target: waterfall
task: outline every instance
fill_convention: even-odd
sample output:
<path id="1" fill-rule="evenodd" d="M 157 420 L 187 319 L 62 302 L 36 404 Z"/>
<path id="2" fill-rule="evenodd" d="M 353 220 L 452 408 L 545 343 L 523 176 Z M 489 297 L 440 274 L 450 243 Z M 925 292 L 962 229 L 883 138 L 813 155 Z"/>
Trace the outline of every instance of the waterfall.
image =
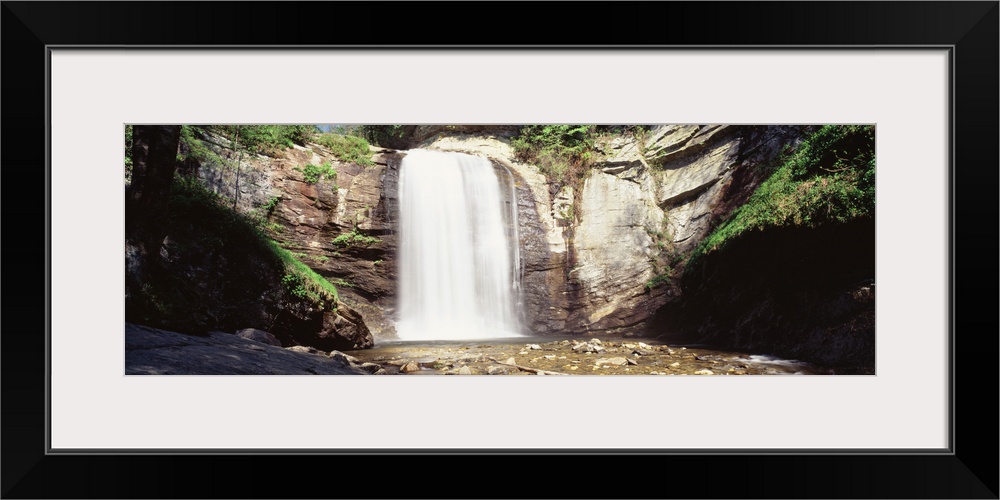
<path id="1" fill-rule="evenodd" d="M 520 277 L 518 247 L 511 237 L 516 230 L 516 199 L 509 200 L 513 209 L 506 211 L 500 183 L 491 163 L 486 159 L 466 154 L 411 149 L 403 158 L 399 173 L 399 319 L 395 329 L 402 340 L 477 339 L 514 336 L 519 334 L 514 308 Z M 505 223 L 505 211 L 510 224 Z"/>

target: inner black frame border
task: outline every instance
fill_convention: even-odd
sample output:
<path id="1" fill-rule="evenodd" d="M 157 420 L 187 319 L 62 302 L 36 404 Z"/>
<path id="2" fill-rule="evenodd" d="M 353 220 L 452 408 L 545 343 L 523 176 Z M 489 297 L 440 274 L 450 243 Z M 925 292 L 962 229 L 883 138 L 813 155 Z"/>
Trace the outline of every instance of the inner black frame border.
<path id="1" fill-rule="evenodd" d="M 955 380 L 996 381 L 997 323 L 995 309 L 966 307 L 956 314 L 957 299 L 980 296 L 988 304 L 997 304 L 997 79 L 998 2 L 733 2 L 616 4 L 670 17 L 718 22 L 675 26 L 654 36 L 640 31 L 621 36 L 629 45 L 601 45 L 593 43 L 578 45 L 551 45 L 528 39 L 517 45 L 506 44 L 495 30 L 466 34 L 474 44 L 443 44 L 436 33 L 425 33 L 426 44 L 417 46 L 375 34 L 371 29 L 380 24 L 389 31 L 416 19 L 445 24 L 424 14 L 421 4 L 337 4 L 343 15 L 361 15 L 362 22 L 333 34 L 325 33 L 320 19 L 302 18 L 318 4 L 251 2 L 236 16 L 240 24 L 257 22 L 261 29 L 250 33 L 228 25 L 235 3 L 180 3 L 4 2 L 2 11 L 4 84 L 3 135 L 8 147 L 1 152 L 7 181 L 4 222 L 19 234 L 3 246 L 4 257 L 45 266 L 45 281 L 30 292 L 4 294 L 7 334 L 3 336 L 3 497 L 95 496 L 170 497 L 207 496 L 208 491 L 194 489 L 178 472 L 219 482 L 211 493 L 249 498 L 274 496 L 265 488 L 234 486 L 234 479 L 205 473 L 265 460 L 270 464 L 295 463 L 299 471 L 319 471 L 325 467 L 302 460 L 336 452 L 322 459 L 362 463 L 371 455 L 433 455 L 435 464 L 476 461 L 461 455 L 500 455 L 536 465 L 551 455 L 574 456 L 615 455 L 614 463 L 631 464 L 632 470 L 656 474 L 692 469 L 680 462 L 714 463 L 714 474 L 694 472 L 702 489 L 687 497 L 884 497 L 997 498 L 997 429 L 973 427 L 975 415 L 996 421 L 997 407 L 993 396 L 955 385 Z M 177 49 L 229 48 L 320 49 L 339 48 L 604 49 L 874 49 L 947 48 L 951 75 L 949 260 L 950 380 L 950 445 L 947 450 L 606 450 L 141 450 L 51 450 L 48 441 L 49 225 L 48 59 L 52 49 L 112 48 Z M 584 488 L 557 490 L 572 496 L 622 496 L 618 490 L 587 483 Z M 541 19 L 526 19 L 508 14 L 496 17 L 522 29 L 553 28 Z M 470 490 L 431 490 L 431 496 L 469 496 Z M 652 491 L 667 494 L 667 483 L 651 482 Z M 302 497 L 301 488 L 292 488 L 281 496 Z M 45 186 L 44 207 L 39 207 L 38 185 Z M 513 9 L 513 4 L 486 4 L 496 9 Z M 385 482 L 374 480 L 381 494 L 387 493 Z M 45 317 L 45 331 L 39 332 L 38 317 Z M 970 332 L 956 344 L 956 331 Z M 716 474 L 730 478 L 725 484 L 714 479 Z M 595 11 L 588 22 L 603 21 Z M 44 226 L 37 224 L 38 214 L 45 214 Z"/>

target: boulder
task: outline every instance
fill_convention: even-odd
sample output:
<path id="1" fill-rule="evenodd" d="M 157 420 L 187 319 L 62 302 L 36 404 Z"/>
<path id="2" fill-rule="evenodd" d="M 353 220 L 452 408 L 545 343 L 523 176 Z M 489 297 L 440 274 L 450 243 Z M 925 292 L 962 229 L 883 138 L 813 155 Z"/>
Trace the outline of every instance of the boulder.
<path id="1" fill-rule="evenodd" d="M 281 346 L 281 344 L 276 337 L 267 331 L 251 328 L 246 328 L 236 332 L 236 336 L 242 338 L 274 346 Z"/>
<path id="2" fill-rule="evenodd" d="M 421 365 L 415 362 L 411 361 L 400 367 L 400 372 L 405 373 L 410 373 L 419 372 L 421 369 Z"/>
<path id="3" fill-rule="evenodd" d="M 196 336 L 127 323 L 125 327 L 125 375 L 287 375 L 323 374 L 328 375 L 368 375 L 368 371 L 336 359 L 312 355 L 257 342 L 250 342 L 230 334 L 211 332 L 203 336 Z"/>
<path id="4" fill-rule="evenodd" d="M 374 340 L 371 334 L 360 315 L 352 309 L 341 304 L 335 312 L 326 312 L 323 316 L 323 327 L 316 335 L 310 345 L 323 350 L 349 350 L 369 348 L 374 345 Z"/>
<path id="5" fill-rule="evenodd" d="M 519 369 L 513 367 L 501 365 L 492 365 L 487 368 L 487 374 L 492 375 L 508 375 L 513 374 L 519 372 Z"/>

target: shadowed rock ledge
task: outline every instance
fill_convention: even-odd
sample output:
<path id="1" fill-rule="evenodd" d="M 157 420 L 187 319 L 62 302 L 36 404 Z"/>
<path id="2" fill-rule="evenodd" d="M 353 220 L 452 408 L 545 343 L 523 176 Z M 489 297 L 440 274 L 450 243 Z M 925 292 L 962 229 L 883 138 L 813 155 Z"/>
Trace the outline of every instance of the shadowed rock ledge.
<path id="1" fill-rule="evenodd" d="M 204 336 L 196 336 L 125 323 L 125 374 L 130 375 L 251 375 L 366 375 L 376 371 L 377 365 L 355 363 L 351 357 L 334 350 L 328 355 L 320 351 L 312 353 L 301 350 L 291 350 L 221 332 L 210 332 Z"/>

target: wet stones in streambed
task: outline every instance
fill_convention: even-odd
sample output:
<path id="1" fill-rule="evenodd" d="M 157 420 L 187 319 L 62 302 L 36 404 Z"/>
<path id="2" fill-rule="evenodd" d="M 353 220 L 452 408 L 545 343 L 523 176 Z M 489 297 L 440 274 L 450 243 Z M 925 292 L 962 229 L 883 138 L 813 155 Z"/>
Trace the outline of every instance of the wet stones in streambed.
<path id="1" fill-rule="evenodd" d="M 599 339 L 593 339 L 588 342 L 579 343 L 572 345 L 571 349 L 575 352 L 584 353 L 600 353 L 606 351 L 607 349 L 602 343 Z"/>
<path id="2" fill-rule="evenodd" d="M 454 366 L 453 362 L 446 360 L 442 360 L 440 359 L 433 362 L 430 367 L 436 370 L 446 370 Z"/>
<path id="3" fill-rule="evenodd" d="M 492 365 L 487 368 L 487 375 L 509 375 L 518 373 L 520 371 L 518 368 L 509 366 L 501 365 Z"/>
<path id="4" fill-rule="evenodd" d="M 623 357 L 614 357 L 612 358 L 601 358 L 595 361 L 595 366 L 603 366 L 607 365 L 612 366 L 624 366 L 628 364 L 628 360 Z"/>
<path id="5" fill-rule="evenodd" d="M 381 365 L 375 363 L 366 362 L 357 366 L 369 373 L 375 375 L 383 375 L 388 373 Z"/>
<path id="6" fill-rule="evenodd" d="M 400 367 L 400 373 L 413 373 L 421 371 L 421 365 L 415 362 L 411 361 L 404 364 Z"/>

